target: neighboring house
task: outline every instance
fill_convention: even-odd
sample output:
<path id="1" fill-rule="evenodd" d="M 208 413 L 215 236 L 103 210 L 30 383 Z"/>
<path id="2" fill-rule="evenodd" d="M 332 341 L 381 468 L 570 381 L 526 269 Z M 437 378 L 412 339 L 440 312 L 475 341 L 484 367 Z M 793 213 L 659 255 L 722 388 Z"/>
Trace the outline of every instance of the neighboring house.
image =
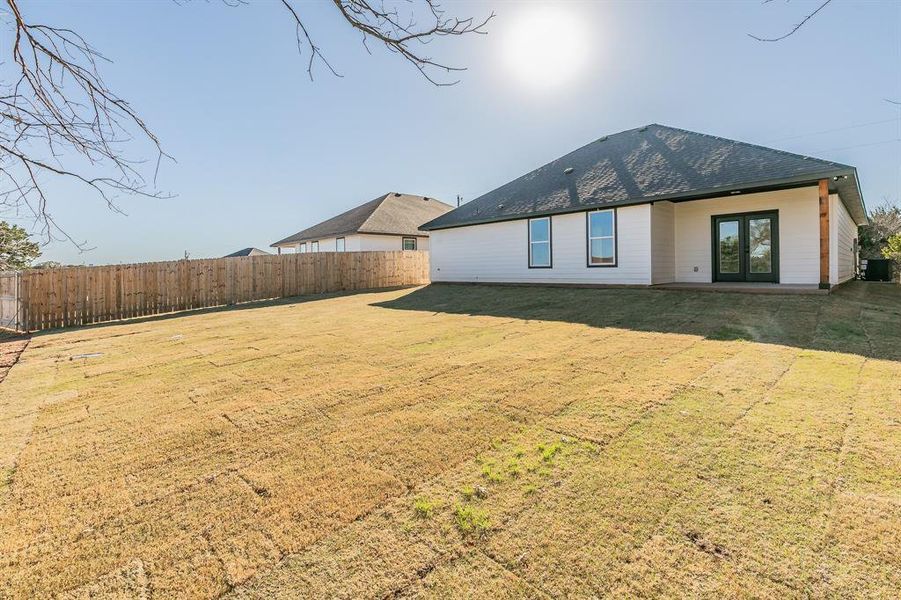
<path id="1" fill-rule="evenodd" d="M 265 251 L 254 247 L 249 247 L 224 256 L 223 258 L 237 257 L 252 256 L 267 255 L 271 255 L 271 253 Z"/>
<path id="2" fill-rule="evenodd" d="M 429 234 L 419 229 L 420 225 L 450 211 L 453 207 L 433 198 L 397 193 L 388 193 L 373 200 L 272 244 L 280 253 L 284 249 L 292 249 L 296 252 L 361 251 L 414 250 L 429 250 Z"/>
<path id="3" fill-rule="evenodd" d="M 677 282 L 700 283 L 745 281 L 811 285 L 828 288 L 855 276 L 857 227 L 868 221 L 855 167 L 689 131 L 654 124 L 601 138 L 423 225 L 431 234 L 430 268 L 432 281 L 648 285 Z"/>

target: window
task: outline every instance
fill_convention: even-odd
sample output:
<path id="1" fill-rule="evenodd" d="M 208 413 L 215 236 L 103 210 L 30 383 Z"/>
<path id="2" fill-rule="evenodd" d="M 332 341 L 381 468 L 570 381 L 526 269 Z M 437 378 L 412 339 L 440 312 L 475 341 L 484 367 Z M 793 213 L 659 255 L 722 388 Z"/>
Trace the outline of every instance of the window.
<path id="1" fill-rule="evenodd" d="M 402 240 L 402 250 L 417 250 L 417 242 L 416 238 L 410 237 L 403 237 Z"/>
<path id="2" fill-rule="evenodd" d="M 587 224 L 588 266 L 595 267 L 616 266 L 617 262 L 616 249 L 616 214 L 615 209 L 605 209 L 587 213 Z"/>
<path id="3" fill-rule="evenodd" d="M 529 219 L 528 223 L 529 231 L 529 268 L 550 268 L 552 264 L 551 235 L 551 222 L 550 217 L 543 217 L 541 218 Z"/>
<path id="4" fill-rule="evenodd" d="M 345 250 L 345 238 L 343 237 L 338 237 L 340 238 L 336 238 L 336 251 L 339 252 L 344 252 Z"/>
<path id="5" fill-rule="evenodd" d="M 314 253 L 319 251 L 319 242 L 317 241 L 312 241 L 310 244 L 310 252 Z"/>
<path id="6" fill-rule="evenodd" d="M 300 243 L 297 248 L 297 252 L 300 253 L 305 253 L 306 251 L 306 243 L 304 242 L 305 243 Z"/>

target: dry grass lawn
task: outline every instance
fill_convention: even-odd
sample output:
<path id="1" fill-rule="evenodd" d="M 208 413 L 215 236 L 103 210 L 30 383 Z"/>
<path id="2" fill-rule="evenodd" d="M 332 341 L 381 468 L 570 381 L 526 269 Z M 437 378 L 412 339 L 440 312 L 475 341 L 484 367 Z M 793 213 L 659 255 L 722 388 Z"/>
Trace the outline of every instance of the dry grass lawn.
<path id="1" fill-rule="evenodd" d="M 449 597 L 897 597 L 901 582 L 901 294 L 897 286 L 852 284 L 827 297 L 731 295 L 684 292 L 446 286 L 320 298 L 36 335 L 0 388 L 0 597 L 263 597 L 268 598 Z"/>

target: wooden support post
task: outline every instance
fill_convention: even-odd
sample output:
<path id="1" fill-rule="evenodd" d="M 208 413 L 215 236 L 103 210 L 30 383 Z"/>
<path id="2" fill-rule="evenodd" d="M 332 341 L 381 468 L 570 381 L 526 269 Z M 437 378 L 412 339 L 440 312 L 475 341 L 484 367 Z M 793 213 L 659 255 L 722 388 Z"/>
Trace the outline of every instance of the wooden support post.
<path id="1" fill-rule="evenodd" d="M 828 179 L 821 179 L 819 182 L 819 222 L 820 244 L 820 270 L 819 287 L 822 289 L 830 289 L 830 207 L 829 198 Z"/>

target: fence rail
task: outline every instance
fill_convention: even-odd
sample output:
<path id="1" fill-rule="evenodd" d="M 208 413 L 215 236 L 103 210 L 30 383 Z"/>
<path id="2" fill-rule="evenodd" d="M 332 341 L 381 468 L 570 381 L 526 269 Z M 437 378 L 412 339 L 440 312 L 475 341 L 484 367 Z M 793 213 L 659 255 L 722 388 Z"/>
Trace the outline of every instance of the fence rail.
<path id="1" fill-rule="evenodd" d="M 315 253 L 190 260 L 91 267 L 72 267 L 23 271 L 18 278 L 18 330 L 36 331 L 263 300 L 329 292 L 426 284 L 429 280 L 428 253 L 423 251 L 388 251 L 378 252 Z"/>

